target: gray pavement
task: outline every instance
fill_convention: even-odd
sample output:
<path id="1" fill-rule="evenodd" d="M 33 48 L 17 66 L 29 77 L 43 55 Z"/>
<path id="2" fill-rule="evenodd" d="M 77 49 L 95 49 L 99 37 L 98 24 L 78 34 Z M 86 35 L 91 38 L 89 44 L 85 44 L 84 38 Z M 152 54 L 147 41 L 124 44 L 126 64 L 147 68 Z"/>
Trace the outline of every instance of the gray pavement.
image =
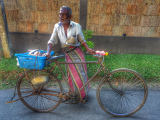
<path id="1" fill-rule="evenodd" d="M 24 106 L 21 101 L 19 101 L 12 103 L 6 104 L 5 102 L 9 100 L 13 95 L 14 90 L 12 89 L 7 89 L 5 90 L 0 90 L 0 120 L 159 120 L 160 118 L 160 90 L 154 89 L 156 90 L 149 90 L 148 94 L 148 98 L 145 104 L 141 110 L 129 117 L 121 118 L 114 117 L 104 112 L 99 106 L 96 99 L 96 91 L 95 89 L 91 89 L 89 93 L 89 101 L 83 104 L 81 103 L 73 105 L 64 104 L 60 104 L 60 106 L 54 110 L 48 113 L 38 113 L 33 111 Z"/>

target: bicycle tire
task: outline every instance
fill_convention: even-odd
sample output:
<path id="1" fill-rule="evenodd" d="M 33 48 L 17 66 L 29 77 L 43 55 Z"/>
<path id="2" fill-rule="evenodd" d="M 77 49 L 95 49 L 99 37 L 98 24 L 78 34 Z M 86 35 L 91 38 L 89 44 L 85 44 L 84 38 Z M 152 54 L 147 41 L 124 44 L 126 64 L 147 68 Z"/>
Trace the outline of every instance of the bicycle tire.
<path id="1" fill-rule="evenodd" d="M 40 89 L 40 87 L 34 86 L 31 84 L 31 80 L 36 77 L 39 76 L 46 75 L 50 74 L 45 70 L 42 71 L 38 70 L 28 70 L 25 75 L 25 73 L 21 74 L 23 75 L 19 78 L 17 88 L 18 95 L 21 101 L 25 106 L 34 111 L 39 112 L 48 112 L 53 110 L 58 107 L 61 102 L 61 98 L 57 97 L 58 96 L 53 96 L 49 95 L 50 93 L 59 94 L 62 92 L 62 87 L 61 83 L 56 76 L 57 75 L 51 74 L 50 77 L 49 82 L 45 85 L 43 87 L 39 93 L 38 94 L 34 91 Z"/>
<path id="2" fill-rule="evenodd" d="M 148 89 L 146 84 L 142 76 L 138 73 L 132 70 L 124 68 L 120 68 L 122 69 L 118 69 L 111 71 L 111 78 L 109 78 L 106 76 L 103 77 L 100 82 L 97 88 L 96 97 L 97 95 L 97 100 L 101 108 L 106 112 L 111 115 L 118 117 L 124 117 L 129 116 L 135 113 L 142 108 L 146 101 L 148 94 Z"/>

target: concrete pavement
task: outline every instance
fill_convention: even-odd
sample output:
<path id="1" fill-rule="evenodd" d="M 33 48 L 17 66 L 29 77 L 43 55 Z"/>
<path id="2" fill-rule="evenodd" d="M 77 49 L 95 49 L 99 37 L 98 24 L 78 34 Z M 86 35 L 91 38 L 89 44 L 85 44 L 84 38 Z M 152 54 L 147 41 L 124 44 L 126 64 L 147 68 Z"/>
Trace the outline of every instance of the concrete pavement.
<path id="1" fill-rule="evenodd" d="M 102 110 L 98 104 L 96 97 L 96 91 L 95 89 L 91 89 L 89 93 L 89 101 L 83 104 L 67 105 L 69 104 L 60 104 L 60 106 L 54 110 L 48 113 L 38 113 L 33 111 L 29 109 L 19 101 L 12 103 L 8 104 L 4 103 L 9 100 L 13 95 L 14 89 L 7 89 L 5 90 L 0 90 L 0 120 L 87 120 L 136 120 L 159 120 L 160 118 L 160 90 L 156 89 L 153 90 L 149 89 L 148 96 L 148 98 L 145 104 L 142 108 L 141 110 L 129 117 L 121 118 L 114 117 L 106 113 Z"/>

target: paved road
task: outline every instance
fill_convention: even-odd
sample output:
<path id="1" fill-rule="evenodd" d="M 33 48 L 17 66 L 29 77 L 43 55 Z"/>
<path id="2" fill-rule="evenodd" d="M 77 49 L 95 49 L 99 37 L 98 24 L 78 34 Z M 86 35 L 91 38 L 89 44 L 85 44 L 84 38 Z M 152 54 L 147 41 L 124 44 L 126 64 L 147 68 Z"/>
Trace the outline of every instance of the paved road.
<path id="1" fill-rule="evenodd" d="M 91 89 L 89 95 L 89 101 L 83 104 L 70 105 L 64 104 L 60 104 L 60 106 L 54 110 L 48 113 L 38 113 L 31 110 L 26 107 L 19 101 L 12 103 L 8 104 L 4 103 L 9 100 L 13 94 L 14 89 L 8 89 L 6 90 L 0 90 L 0 120 L 159 120 L 160 118 L 160 90 L 149 90 L 148 98 L 146 102 L 146 103 L 142 109 L 133 115 L 129 117 L 121 118 L 113 117 L 110 115 L 104 112 L 99 106 L 96 100 L 96 91 L 95 89 Z"/>

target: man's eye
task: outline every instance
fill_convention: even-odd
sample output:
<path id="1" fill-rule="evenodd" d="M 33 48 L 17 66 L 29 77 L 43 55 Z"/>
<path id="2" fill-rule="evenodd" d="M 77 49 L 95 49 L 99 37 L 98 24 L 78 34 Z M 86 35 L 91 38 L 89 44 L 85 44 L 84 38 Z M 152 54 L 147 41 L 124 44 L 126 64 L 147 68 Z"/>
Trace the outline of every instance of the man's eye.
<path id="1" fill-rule="evenodd" d="M 67 16 L 67 14 L 65 13 L 62 14 L 60 14 L 58 15 Z"/>

